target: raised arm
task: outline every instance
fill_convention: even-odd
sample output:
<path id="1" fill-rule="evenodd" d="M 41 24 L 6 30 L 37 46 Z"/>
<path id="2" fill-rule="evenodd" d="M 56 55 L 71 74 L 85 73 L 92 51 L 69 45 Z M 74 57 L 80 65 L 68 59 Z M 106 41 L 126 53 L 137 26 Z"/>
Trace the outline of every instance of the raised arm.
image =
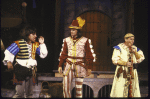
<path id="1" fill-rule="evenodd" d="M 39 41 L 40 44 L 36 51 L 37 53 L 37 55 L 38 53 L 41 58 L 45 58 L 47 56 L 48 52 L 47 48 L 44 42 L 44 37 L 40 36 Z"/>

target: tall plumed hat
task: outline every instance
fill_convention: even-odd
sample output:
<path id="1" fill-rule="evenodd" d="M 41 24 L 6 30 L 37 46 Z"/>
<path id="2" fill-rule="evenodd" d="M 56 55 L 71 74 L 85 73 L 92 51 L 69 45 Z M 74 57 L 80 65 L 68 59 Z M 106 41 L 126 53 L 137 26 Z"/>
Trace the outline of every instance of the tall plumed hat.
<path id="1" fill-rule="evenodd" d="M 76 20 L 73 20 L 71 26 L 70 24 L 69 28 L 79 29 L 83 29 L 82 28 L 85 23 L 85 20 L 80 17 L 77 17 Z"/>
<path id="2" fill-rule="evenodd" d="M 131 33 L 127 33 L 124 37 L 124 39 L 129 37 L 133 37 L 135 36 Z"/>

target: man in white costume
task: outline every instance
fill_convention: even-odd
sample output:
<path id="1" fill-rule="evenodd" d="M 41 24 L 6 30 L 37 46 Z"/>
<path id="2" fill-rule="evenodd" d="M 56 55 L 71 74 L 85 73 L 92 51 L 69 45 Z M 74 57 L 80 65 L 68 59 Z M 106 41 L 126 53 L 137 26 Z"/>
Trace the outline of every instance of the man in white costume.
<path id="1" fill-rule="evenodd" d="M 121 43 L 116 46 L 114 46 L 114 49 L 112 57 L 112 61 L 114 65 L 117 65 L 112 86 L 111 93 L 110 92 L 110 97 L 141 97 L 140 93 L 139 84 L 138 76 L 137 71 L 137 64 L 142 62 L 145 58 L 143 53 L 142 50 L 141 50 L 134 45 L 133 46 L 134 40 L 134 35 L 130 33 L 127 33 L 124 37 L 125 42 L 123 43 Z M 133 84 L 129 85 L 129 81 L 130 82 L 127 78 L 128 78 L 129 67 L 133 68 L 132 72 L 132 76 L 129 77 L 134 77 L 131 79 L 132 83 Z M 132 59 L 132 62 L 129 61 L 129 57 L 132 51 L 133 54 Z M 132 90 L 130 91 L 129 92 L 129 88 Z M 132 50 L 131 51 L 130 53 L 130 51 L 128 50 Z M 128 87 L 131 86 L 133 86 L 132 87 Z M 128 48 L 132 48 L 130 49 Z M 132 95 L 129 95 L 130 94 Z"/>

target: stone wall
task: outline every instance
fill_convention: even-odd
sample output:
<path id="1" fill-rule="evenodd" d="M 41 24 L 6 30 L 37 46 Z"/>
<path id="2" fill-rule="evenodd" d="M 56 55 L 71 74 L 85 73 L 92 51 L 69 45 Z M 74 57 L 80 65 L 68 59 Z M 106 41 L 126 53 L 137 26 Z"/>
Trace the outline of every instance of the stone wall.
<path id="1" fill-rule="evenodd" d="M 123 42 L 123 38 L 125 34 L 126 30 L 126 2 L 128 1 L 124 0 L 64 0 L 61 6 L 65 7 L 64 8 L 64 10 L 60 13 L 63 13 L 64 24 L 64 38 L 70 35 L 70 31 L 68 27 L 71 24 L 72 20 L 77 19 L 75 18 L 79 16 L 83 13 L 89 11 L 99 11 L 107 15 L 111 18 L 113 22 L 112 33 L 112 46 L 114 46 L 119 43 L 122 42 Z"/>
<path id="2" fill-rule="evenodd" d="M 112 24 L 111 41 L 111 54 L 113 51 L 113 46 L 117 45 L 119 43 L 124 42 L 124 40 L 123 38 L 126 33 L 126 17 L 127 12 L 126 11 L 127 7 L 126 6 L 128 1 L 126 0 L 61 0 L 61 7 L 64 9 L 61 9 L 61 20 L 63 20 L 61 32 L 63 33 L 63 38 L 68 37 L 70 34 L 70 28 L 69 30 L 68 26 L 71 25 L 72 20 L 76 19 L 76 17 L 77 17 L 84 13 L 88 11 L 101 11 L 99 12 L 103 13 L 108 16 L 112 19 Z M 115 70 L 115 66 L 111 66 L 111 67 L 113 71 Z"/>

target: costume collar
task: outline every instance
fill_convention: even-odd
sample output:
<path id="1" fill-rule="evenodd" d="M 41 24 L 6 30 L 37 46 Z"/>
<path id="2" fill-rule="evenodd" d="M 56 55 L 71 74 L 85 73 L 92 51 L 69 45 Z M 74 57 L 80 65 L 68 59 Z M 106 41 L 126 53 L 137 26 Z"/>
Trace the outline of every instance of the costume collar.
<path id="1" fill-rule="evenodd" d="M 128 46 L 125 45 L 125 43 L 121 43 L 122 48 L 126 50 L 130 49 L 128 47 Z"/>
<path id="2" fill-rule="evenodd" d="M 30 44 L 26 43 L 28 42 L 23 39 L 20 40 L 24 41 L 27 45 L 32 45 L 32 43 Z"/>

